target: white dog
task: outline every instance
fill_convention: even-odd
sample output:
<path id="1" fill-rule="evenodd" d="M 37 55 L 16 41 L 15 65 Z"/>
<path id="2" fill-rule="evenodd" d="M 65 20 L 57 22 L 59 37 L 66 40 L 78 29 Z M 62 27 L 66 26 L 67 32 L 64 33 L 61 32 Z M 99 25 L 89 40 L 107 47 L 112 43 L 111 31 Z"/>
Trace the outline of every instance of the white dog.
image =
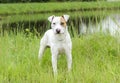
<path id="1" fill-rule="evenodd" d="M 72 70 L 71 69 L 72 61 L 71 49 L 72 51 L 72 44 L 70 36 L 68 32 L 68 30 L 66 22 L 68 21 L 69 17 L 69 15 L 57 16 L 53 16 L 55 15 L 48 17 L 48 19 L 51 23 L 51 29 L 45 32 L 44 36 L 42 38 L 40 43 L 39 56 L 38 56 L 40 60 L 42 58 L 43 54 L 44 51 L 47 46 L 49 46 L 51 50 L 52 58 L 52 66 L 54 74 L 57 74 L 57 58 L 60 53 L 65 53 L 67 57 L 68 71 Z"/>

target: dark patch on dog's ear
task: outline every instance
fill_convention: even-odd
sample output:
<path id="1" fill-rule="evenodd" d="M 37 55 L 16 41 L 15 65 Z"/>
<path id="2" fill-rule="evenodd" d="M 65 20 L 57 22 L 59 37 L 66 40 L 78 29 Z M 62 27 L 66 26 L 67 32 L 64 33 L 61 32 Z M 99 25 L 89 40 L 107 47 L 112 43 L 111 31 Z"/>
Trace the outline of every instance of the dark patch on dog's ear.
<path id="1" fill-rule="evenodd" d="M 63 15 L 62 17 L 61 15 L 61 20 L 60 18 L 61 23 L 60 24 L 65 27 L 67 26 L 65 25 L 67 25 L 65 20 Z"/>
<path id="2" fill-rule="evenodd" d="M 54 15 L 52 18 L 53 21 L 54 17 Z"/>
<path id="3" fill-rule="evenodd" d="M 61 16 L 65 21 L 66 23 L 66 21 L 63 15 Z"/>
<path id="4" fill-rule="evenodd" d="M 48 20 L 51 22 L 52 22 L 55 16 L 53 15 L 49 17 L 48 16 Z"/>
<path id="5" fill-rule="evenodd" d="M 64 18 L 66 22 L 68 21 L 69 17 L 69 15 L 63 15 L 62 17 Z"/>

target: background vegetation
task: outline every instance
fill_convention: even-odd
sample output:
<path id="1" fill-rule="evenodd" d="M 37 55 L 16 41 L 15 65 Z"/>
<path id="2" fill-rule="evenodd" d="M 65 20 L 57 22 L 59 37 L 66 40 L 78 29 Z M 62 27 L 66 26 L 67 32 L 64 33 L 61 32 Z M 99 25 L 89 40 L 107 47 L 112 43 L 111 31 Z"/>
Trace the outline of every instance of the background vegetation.
<path id="1" fill-rule="evenodd" d="M 72 1 L 107 1 L 105 0 L 0 0 L 1 3 L 14 3 L 23 2 L 21 3 L 30 2 L 59 2 Z"/>
<path id="2" fill-rule="evenodd" d="M 29 14 L 44 13 L 51 13 L 55 12 L 53 13 L 57 12 L 55 13 L 61 12 L 82 11 L 89 11 L 104 10 L 115 10 L 120 9 L 120 4 L 117 2 L 108 2 L 103 1 L 99 2 L 89 2 L 91 3 L 87 2 L 69 2 L 59 3 L 55 2 L 47 3 L 26 3 L 22 4 L 24 3 L 10 4 L 12 3 L 8 4 L 0 4 L 0 15 L 9 15 L 24 14 Z"/>

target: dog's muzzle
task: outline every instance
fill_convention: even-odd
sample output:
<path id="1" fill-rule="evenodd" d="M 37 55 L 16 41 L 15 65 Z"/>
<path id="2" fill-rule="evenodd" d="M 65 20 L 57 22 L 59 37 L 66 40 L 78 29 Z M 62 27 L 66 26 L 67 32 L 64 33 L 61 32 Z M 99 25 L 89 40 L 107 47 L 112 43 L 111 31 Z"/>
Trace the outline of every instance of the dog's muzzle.
<path id="1" fill-rule="evenodd" d="M 56 33 L 59 34 L 60 34 L 61 30 L 60 29 L 56 29 Z"/>

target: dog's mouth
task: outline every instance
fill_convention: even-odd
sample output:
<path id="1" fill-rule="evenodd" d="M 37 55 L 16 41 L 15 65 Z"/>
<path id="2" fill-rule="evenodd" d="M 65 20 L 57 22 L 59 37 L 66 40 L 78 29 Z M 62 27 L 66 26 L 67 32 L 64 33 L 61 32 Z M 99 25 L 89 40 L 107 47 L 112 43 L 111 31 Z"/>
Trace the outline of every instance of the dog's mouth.
<path id="1" fill-rule="evenodd" d="M 55 32 L 53 33 L 58 34 L 64 34 L 64 31 L 58 30 L 57 29 L 53 31 Z"/>
<path id="2" fill-rule="evenodd" d="M 64 34 L 64 32 L 56 32 L 54 33 L 59 35 L 60 34 Z"/>
<path id="3" fill-rule="evenodd" d="M 58 29 L 52 29 L 54 34 L 59 34 L 57 35 L 61 34 L 65 34 L 66 31 L 62 29 L 56 28 Z"/>

